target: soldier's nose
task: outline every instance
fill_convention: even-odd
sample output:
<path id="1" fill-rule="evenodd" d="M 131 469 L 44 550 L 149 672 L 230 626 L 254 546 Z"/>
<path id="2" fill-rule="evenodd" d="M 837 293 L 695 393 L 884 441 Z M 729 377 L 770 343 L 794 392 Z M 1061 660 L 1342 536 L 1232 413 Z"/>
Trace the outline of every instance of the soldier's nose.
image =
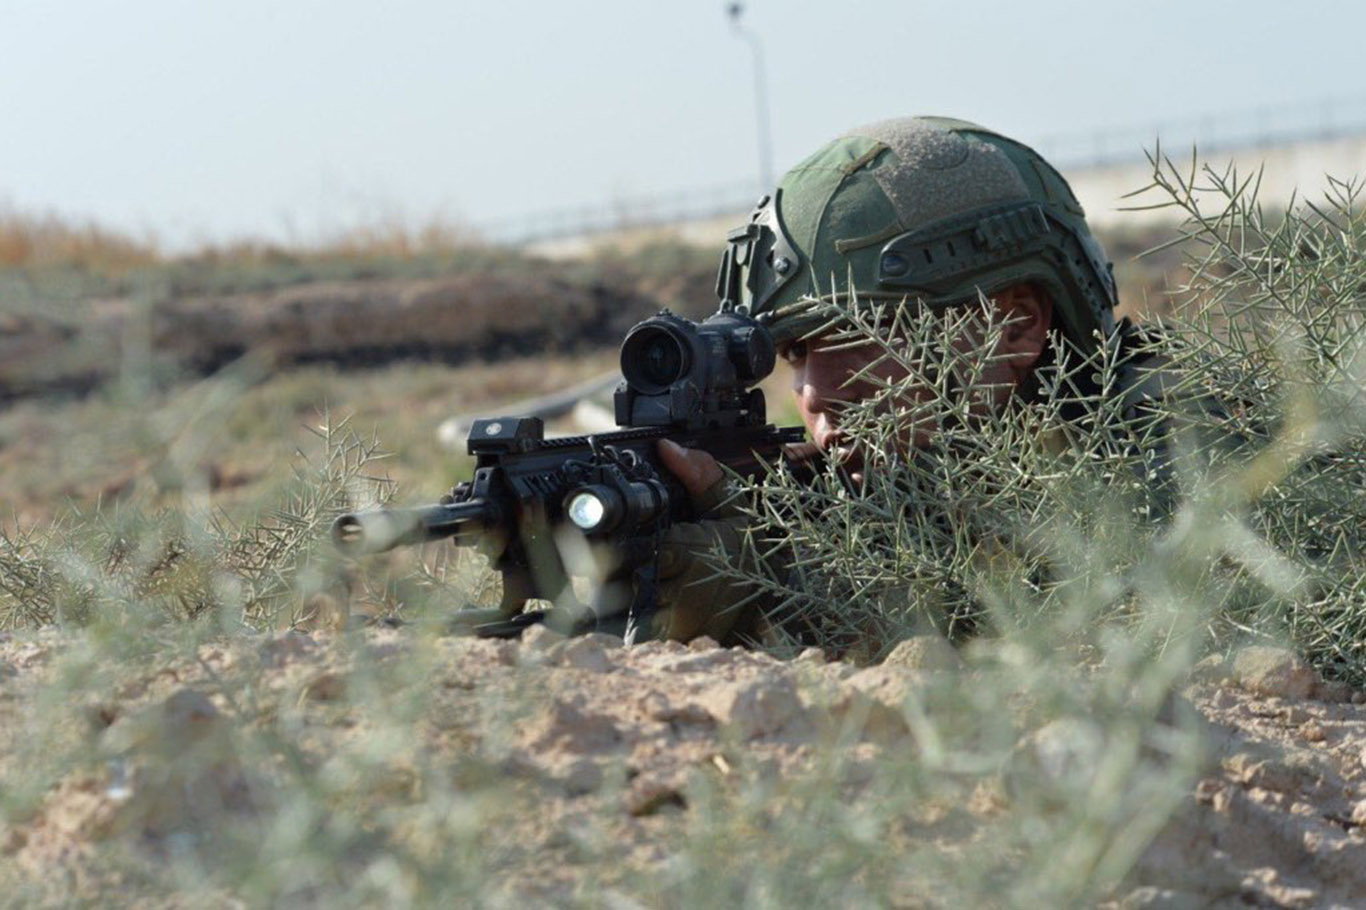
<path id="1" fill-rule="evenodd" d="M 803 411 L 813 414 L 824 412 L 829 408 L 831 400 L 826 390 L 811 382 L 805 382 L 798 390 L 799 405 Z"/>

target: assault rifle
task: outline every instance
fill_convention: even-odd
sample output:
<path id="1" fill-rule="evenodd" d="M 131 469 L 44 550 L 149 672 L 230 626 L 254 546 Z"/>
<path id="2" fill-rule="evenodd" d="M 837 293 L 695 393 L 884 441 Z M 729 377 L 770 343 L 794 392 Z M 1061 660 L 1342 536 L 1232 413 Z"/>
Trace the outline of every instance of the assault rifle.
<path id="1" fill-rule="evenodd" d="M 534 416 L 476 419 L 468 434 L 468 452 L 477 459 L 473 479 L 458 485 L 436 505 L 405 509 L 385 509 L 341 515 L 332 526 L 332 539 L 344 553 L 376 553 L 401 545 L 450 538 L 458 545 L 479 546 L 503 577 L 502 601 L 494 610 L 458 610 L 456 623 L 484 637 L 511 637 L 538 621 L 571 635 L 597 631 L 620 635 L 627 644 L 648 635 L 655 608 L 659 546 L 670 525 L 699 520 L 684 487 L 659 460 L 656 447 L 661 439 L 710 453 L 725 467 L 743 477 L 755 477 L 780 458 L 785 444 L 801 442 L 803 428 L 767 425 L 763 392 L 753 387 L 775 368 L 775 347 L 766 329 L 746 315 L 727 308 L 699 323 L 663 311 L 631 328 L 622 344 L 620 357 L 623 380 L 614 393 L 615 419 L 621 430 L 595 435 L 545 439 L 543 422 Z M 575 597 L 566 558 L 577 564 L 586 552 L 608 562 L 588 604 Z M 530 600 L 550 601 L 550 609 L 526 609 Z"/>

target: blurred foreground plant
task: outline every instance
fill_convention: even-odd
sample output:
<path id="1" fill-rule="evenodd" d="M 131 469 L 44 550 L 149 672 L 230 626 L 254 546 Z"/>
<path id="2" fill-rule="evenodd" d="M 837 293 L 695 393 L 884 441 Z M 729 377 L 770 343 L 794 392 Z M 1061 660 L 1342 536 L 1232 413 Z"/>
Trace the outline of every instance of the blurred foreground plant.
<path id="1" fill-rule="evenodd" d="M 131 503 L 74 512 L 48 528 L 0 534 L 0 629 L 57 623 L 66 626 L 119 622 L 132 612 L 159 620 L 215 617 L 225 630 L 245 626 L 261 630 L 289 625 L 303 617 L 309 597 L 337 580 L 335 558 L 323 538 L 333 517 L 357 505 L 383 503 L 392 493 L 392 482 L 367 473 L 382 454 L 377 440 L 363 437 L 326 417 L 314 431 L 320 441 L 321 454 L 311 457 L 300 451 L 292 482 L 283 485 L 278 501 L 247 522 L 187 509 L 162 509 L 149 514 Z"/>

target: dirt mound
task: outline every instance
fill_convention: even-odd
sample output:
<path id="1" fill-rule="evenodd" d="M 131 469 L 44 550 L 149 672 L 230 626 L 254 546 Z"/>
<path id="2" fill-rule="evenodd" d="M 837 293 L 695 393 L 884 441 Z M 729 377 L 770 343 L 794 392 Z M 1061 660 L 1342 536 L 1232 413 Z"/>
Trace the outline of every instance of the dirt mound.
<path id="1" fill-rule="evenodd" d="M 1285 656 L 1272 657 L 1288 687 L 1269 686 L 1260 669 L 1230 682 L 1197 684 L 1190 692 L 1194 705 L 1209 724 L 1212 764 L 1190 799 L 1144 855 L 1135 876 L 1146 883 L 1120 906 L 1267 906 L 1284 907 L 1361 906 L 1366 903 L 1366 714 L 1360 694 L 1318 684 L 1303 694 L 1292 694 L 1299 682 L 1283 672 L 1299 662 Z M 1357 703 L 1319 700 L 1347 695 Z M 1267 653 L 1256 658 L 1265 665 Z"/>
<path id="2" fill-rule="evenodd" d="M 478 833 L 477 866 L 500 881 L 493 889 L 520 899 L 560 905 L 581 894 L 586 875 L 604 876 L 594 842 L 611 857 L 616 882 L 669 867 L 690 814 L 715 811 L 705 793 L 810 774 L 834 728 L 841 731 L 840 800 L 854 807 L 884 798 L 872 781 L 879 762 L 914 753 L 906 693 L 943 673 L 962 673 L 955 655 L 929 641 L 909 644 L 880 666 L 860 669 L 809 651 L 789 661 L 700 640 L 688 645 L 651 643 L 629 649 L 602 635 L 566 640 L 537 627 L 520 642 L 420 637 L 407 628 L 331 638 L 298 634 L 233 639 L 200 648 L 194 658 L 140 669 L 84 710 L 94 762 L 60 779 L 27 817 L 13 818 L 0 841 L 10 860 L 66 897 L 96 895 L 108 884 L 93 859 L 116 845 L 154 859 L 210 846 L 233 820 L 284 817 L 293 805 L 288 766 L 252 758 L 251 731 L 264 725 L 293 737 L 286 753 L 313 784 L 346 776 L 337 756 L 383 741 L 386 721 L 397 723 L 406 750 L 367 770 L 354 791 L 385 818 L 438 799 L 418 769 L 440 766 L 462 794 L 494 787 L 494 805 L 518 807 Z M 1361 694 L 1300 676 L 1295 659 L 1270 651 L 1228 666 L 1207 664 L 1185 695 L 1207 724 L 1210 758 L 1204 777 L 1149 848 L 1112 907 L 1359 906 L 1366 902 L 1366 712 Z M 8 640 L 0 649 L 6 675 L 7 766 L 14 766 L 16 705 L 40 691 L 65 643 L 51 638 Z M 1011 808 L 1008 781 L 937 812 L 924 830 L 941 839 L 970 845 L 978 825 Z M 1019 746 L 1050 760 L 1049 738 L 1071 734 L 1044 729 Z M 400 679 L 422 695 L 410 717 L 395 706 Z M 230 693 L 249 679 L 252 703 Z M 908 895 L 908 906 L 936 905 Z"/>
<path id="3" fill-rule="evenodd" d="M 96 301 L 79 324 L 35 314 L 5 317 L 0 334 L 0 400 L 50 390 L 85 391 L 114 375 L 128 355 L 154 365 L 148 368 L 205 374 L 250 353 L 272 368 L 324 361 L 348 366 L 380 364 L 406 358 L 458 363 L 473 359 L 493 360 L 513 353 L 556 352 L 616 345 L 631 325 L 661 308 L 658 300 L 626 285 L 574 281 L 529 270 L 519 274 L 462 274 L 427 280 L 398 279 L 316 282 L 274 291 L 179 298 L 144 307 L 129 298 Z"/>

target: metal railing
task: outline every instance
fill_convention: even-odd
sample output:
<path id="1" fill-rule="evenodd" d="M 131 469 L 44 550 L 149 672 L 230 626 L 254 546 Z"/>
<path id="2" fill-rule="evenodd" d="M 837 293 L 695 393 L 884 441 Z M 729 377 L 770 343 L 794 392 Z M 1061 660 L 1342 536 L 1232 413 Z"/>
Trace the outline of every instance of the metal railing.
<path id="1" fill-rule="evenodd" d="M 1253 109 L 1207 113 L 1192 117 L 1167 119 L 1144 126 L 1121 126 L 1023 138 L 1063 172 L 1094 169 L 1142 160 L 1160 139 L 1164 152 L 1187 154 L 1192 146 L 1211 153 L 1325 141 L 1366 134 L 1366 96 L 1326 98 L 1307 104 L 1264 105 Z"/>
<path id="2" fill-rule="evenodd" d="M 748 211 L 761 193 L 757 180 L 748 180 L 645 196 L 617 199 L 601 204 L 552 209 L 488 223 L 478 228 L 480 235 L 495 242 L 515 245 L 568 237 L 587 236 L 629 229 L 705 220 Z"/>
<path id="3" fill-rule="evenodd" d="M 1264 148 L 1366 135 L 1366 96 L 1324 98 L 1306 104 L 1263 106 L 1248 110 L 1209 113 L 1194 117 L 1176 118 L 1138 126 L 1122 126 L 1021 138 L 1066 174 L 1140 161 L 1159 139 L 1164 150 L 1183 155 L 1194 145 L 1203 152 L 1220 153 L 1243 148 Z M 766 189 L 754 179 L 615 200 L 602 204 L 551 209 L 479 225 L 479 234 L 496 243 L 517 245 L 707 220 L 732 215 L 742 217 Z"/>

